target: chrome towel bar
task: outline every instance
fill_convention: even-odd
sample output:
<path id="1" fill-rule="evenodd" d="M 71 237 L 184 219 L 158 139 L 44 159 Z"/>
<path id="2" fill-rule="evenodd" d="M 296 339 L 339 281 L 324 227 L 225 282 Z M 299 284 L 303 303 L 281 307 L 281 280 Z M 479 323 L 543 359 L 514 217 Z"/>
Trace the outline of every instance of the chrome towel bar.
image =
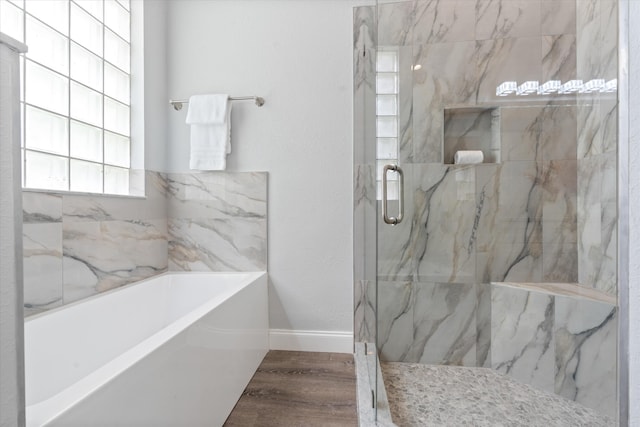
<path id="1" fill-rule="evenodd" d="M 230 97 L 229 100 L 234 101 L 255 100 L 255 104 L 259 107 L 262 107 L 265 103 L 264 98 L 256 96 L 243 96 L 241 97 Z M 188 104 L 189 100 L 170 100 L 169 102 L 177 111 L 182 109 L 184 104 Z"/>

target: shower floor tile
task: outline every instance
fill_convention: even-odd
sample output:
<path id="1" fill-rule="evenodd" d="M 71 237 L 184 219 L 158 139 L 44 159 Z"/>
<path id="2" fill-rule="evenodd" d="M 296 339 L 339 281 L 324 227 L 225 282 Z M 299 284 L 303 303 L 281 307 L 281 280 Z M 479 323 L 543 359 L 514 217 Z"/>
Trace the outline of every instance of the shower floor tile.
<path id="1" fill-rule="evenodd" d="M 490 369 L 383 362 L 381 366 L 393 422 L 400 427 L 425 426 L 610 426 L 616 426 L 615 420 L 598 414 L 594 411 L 562 397 L 541 391 L 513 380 Z"/>

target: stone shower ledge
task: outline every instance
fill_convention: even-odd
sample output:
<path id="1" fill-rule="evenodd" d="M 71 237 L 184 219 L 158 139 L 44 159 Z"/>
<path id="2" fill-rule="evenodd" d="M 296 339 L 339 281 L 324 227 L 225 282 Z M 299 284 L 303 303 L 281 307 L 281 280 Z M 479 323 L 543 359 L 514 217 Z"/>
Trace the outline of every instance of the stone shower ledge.
<path id="1" fill-rule="evenodd" d="M 563 296 L 578 297 L 594 301 L 613 305 L 617 305 L 617 298 L 614 296 L 599 290 L 582 286 L 578 283 L 547 283 L 525 282 L 491 282 L 492 285 L 498 286 L 502 286 L 555 295 Z"/>

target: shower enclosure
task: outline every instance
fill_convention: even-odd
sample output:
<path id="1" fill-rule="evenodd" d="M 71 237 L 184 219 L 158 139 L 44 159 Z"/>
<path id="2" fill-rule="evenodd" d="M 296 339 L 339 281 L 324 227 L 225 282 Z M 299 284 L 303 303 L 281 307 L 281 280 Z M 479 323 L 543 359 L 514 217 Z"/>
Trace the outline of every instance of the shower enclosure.
<path id="1" fill-rule="evenodd" d="M 550 395 L 565 398 L 615 420 L 618 414 L 617 377 L 617 141 L 618 4 L 616 0 L 427 0 L 390 2 L 378 0 L 376 5 L 354 9 L 355 231 L 355 341 L 365 343 L 374 400 L 379 400 L 383 387 L 376 374 L 377 358 L 382 363 L 445 365 L 487 368 Z M 481 163 L 455 163 L 456 154 L 470 150 L 483 153 Z"/>

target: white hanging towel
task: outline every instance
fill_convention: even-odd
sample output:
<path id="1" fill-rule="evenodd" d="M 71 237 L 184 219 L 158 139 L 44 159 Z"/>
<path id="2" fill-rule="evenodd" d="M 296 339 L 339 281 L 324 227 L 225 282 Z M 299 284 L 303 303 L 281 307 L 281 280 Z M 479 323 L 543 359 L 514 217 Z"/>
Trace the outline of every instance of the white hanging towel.
<path id="1" fill-rule="evenodd" d="M 232 107 L 228 94 L 208 94 L 206 95 L 197 95 L 189 97 L 189 106 L 185 122 L 191 126 L 190 148 L 190 169 L 197 170 L 226 170 L 226 157 L 231 151 L 231 111 Z"/>

